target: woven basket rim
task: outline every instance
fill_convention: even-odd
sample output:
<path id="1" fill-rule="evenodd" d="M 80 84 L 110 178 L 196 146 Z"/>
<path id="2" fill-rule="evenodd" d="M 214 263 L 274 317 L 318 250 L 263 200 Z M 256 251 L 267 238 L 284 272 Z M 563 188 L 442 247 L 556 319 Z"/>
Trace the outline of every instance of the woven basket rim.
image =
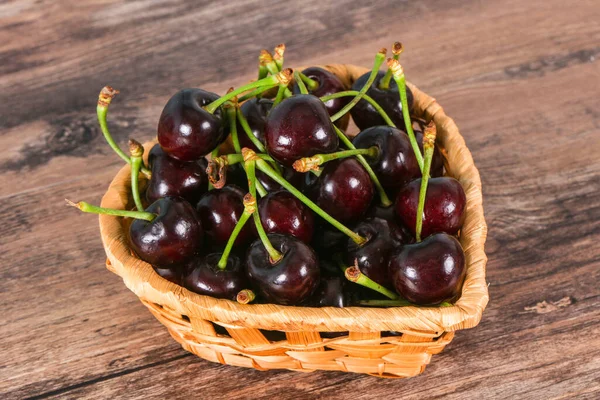
<path id="1" fill-rule="evenodd" d="M 467 259 L 467 275 L 460 298 L 452 307 L 415 307 L 372 308 L 360 307 L 337 308 L 329 307 L 319 308 L 284 306 L 272 304 L 255 304 L 241 305 L 235 302 L 197 294 L 162 278 L 155 273 L 151 265 L 133 256 L 129 248 L 127 234 L 120 218 L 106 215 L 99 216 L 101 236 L 107 256 L 107 267 L 122 278 L 127 287 L 141 299 L 159 304 L 184 315 L 193 316 L 214 322 L 227 327 L 239 327 L 286 331 L 362 332 L 395 331 L 425 336 L 438 336 L 445 332 L 474 327 L 478 324 L 489 299 L 485 274 L 487 258 L 484 249 L 487 231 L 482 204 L 481 180 L 470 153 L 453 120 L 447 116 L 437 102 L 413 85 L 409 84 L 415 98 L 415 114 L 427 120 L 433 119 L 438 129 L 438 143 L 446 158 L 448 174 L 459 180 L 465 190 L 467 198 L 466 218 L 460 238 Z M 102 199 L 102 207 L 124 209 L 129 201 L 130 193 L 130 168 L 127 164 L 116 175 Z M 324 66 L 335 74 L 348 86 L 368 69 L 351 65 L 333 64 Z M 146 151 L 155 142 L 148 142 Z"/>

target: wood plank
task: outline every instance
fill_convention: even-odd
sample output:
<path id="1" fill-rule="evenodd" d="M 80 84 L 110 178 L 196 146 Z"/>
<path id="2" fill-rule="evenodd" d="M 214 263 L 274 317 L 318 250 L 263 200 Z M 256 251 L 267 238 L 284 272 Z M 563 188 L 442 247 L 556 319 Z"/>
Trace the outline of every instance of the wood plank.
<path id="1" fill-rule="evenodd" d="M 251 396 L 255 398 L 439 398 L 597 398 L 600 392 L 600 268 L 600 158 L 600 111 L 599 26 L 600 10 L 594 1 L 518 1 L 378 2 L 366 5 L 349 0 L 335 2 L 305 1 L 301 9 L 288 3 L 271 5 L 267 13 L 261 2 L 198 3 L 190 1 L 140 1 L 126 4 L 113 0 L 93 1 L 73 7 L 46 0 L 36 4 L 23 0 L 0 5 L 0 124 L 0 225 L 0 290 L 2 294 L 0 391 L 5 399 L 52 395 L 61 398 L 91 398 L 120 397 L 125 390 L 131 398 L 205 396 L 210 398 Z M 197 85 L 220 92 L 254 77 L 258 50 L 284 41 L 288 46 L 285 62 L 291 65 L 345 62 L 370 66 L 375 50 L 399 38 L 408 48 L 402 57 L 409 79 L 436 98 L 461 129 L 479 167 L 484 185 L 484 205 L 490 229 L 488 245 L 491 303 L 477 329 L 460 332 L 442 354 L 434 356 L 424 375 L 409 380 L 391 381 L 334 372 L 303 374 L 281 371 L 262 372 L 214 364 L 186 355 L 116 276 L 105 271 L 96 220 L 61 206 L 64 197 L 97 202 L 120 164 L 104 143 L 94 120 L 97 91 L 107 82 L 122 90 L 110 111 L 110 127 L 121 144 L 130 136 L 151 138 L 163 103 L 177 88 Z"/>

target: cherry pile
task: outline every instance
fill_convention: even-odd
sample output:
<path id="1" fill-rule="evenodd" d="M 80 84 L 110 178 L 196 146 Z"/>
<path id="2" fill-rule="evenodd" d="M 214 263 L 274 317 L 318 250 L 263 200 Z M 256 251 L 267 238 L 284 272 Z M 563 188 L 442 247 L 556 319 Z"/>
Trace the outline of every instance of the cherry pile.
<path id="1" fill-rule="evenodd" d="M 259 56 L 259 79 L 222 96 L 197 88 L 182 89 L 170 98 L 158 119 L 157 144 L 152 147 L 144 164 L 142 144 L 130 139 L 128 155 L 113 140 L 107 126 L 107 110 L 117 91 L 107 86 L 100 93 L 97 110 L 100 127 L 109 145 L 131 166 L 131 189 L 135 210 L 104 209 L 84 202 L 68 203 L 85 212 L 107 214 L 130 219 L 129 238 L 132 252 L 151 265 L 160 276 L 199 294 L 246 303 L 259 302 L 312 307 L 446 305 L 459 297 L 466 272 L 464 252 L 457 238 L 465 218 L 466 196 L 459 181 L 444 175 L 443 158 L 435 143 L 436 131 L 435 123 L 411 118 L 413 95 L 406 85 L 404 72 L 398 60 L 402 45 L 395 43 L 385 71 L 379 71 L 387 54 L 384 48 L 377 53 L 372 70 L 357 79 L 349 89 L 332 72 L 316 66 L 300 72 L 283 67 L 284 45 L 277 46 L 273 55 L 264 49 Z M 352 139 L 345 133 L 350 115 L 361 131 Z"/>

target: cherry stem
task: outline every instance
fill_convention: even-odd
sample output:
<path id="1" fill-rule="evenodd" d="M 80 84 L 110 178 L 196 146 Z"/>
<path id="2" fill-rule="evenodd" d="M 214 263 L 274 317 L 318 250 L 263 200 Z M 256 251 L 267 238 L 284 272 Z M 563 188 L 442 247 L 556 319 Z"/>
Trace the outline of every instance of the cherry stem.
<path id="1" fill-rule="evenodd" d="M 138 142 L 130 138 L 129 142 L 129 146 L 131 158 L 131 187 L 132 195 L 135 204 L 138 211 L 145 211 L 140 197 L 139 186 L 139 175 L 142 163 L 142 158 L 144 150 L 143 146 Z"/>
<path id="2" fill-rule="evenodd" d="M 355 149 L 347 150 L 326 154 L 317 154 L 313 156 L 300 159 L 294 162 L 293 167 L 297 172 L 307 172 L 311 170 L 319 170 L 319 166 L 327 162 L 338 159 L 361 155 L 365 155 L 372 158 L 376 158 L 379 153 L 379 149 L 376 145 L 366 149 Z"/>
<path id="3" fill-rule="evenodd" d="M 300 73 L 297 71 L 295 71 L 294 74 L 294 78 L 295 82 L 298 86 L 301 93 L 302 94 L 308 94 L 308 90 L 306 86 L 301 78 Z"/>
<path id="4" fill-rule="evenodd" d="M 385 58 L 386 53 L 385 49 L 382 49 L 377 53 L 374 64 L 369 77 L 367 81 L 356 96 L 345 106 L 339 111 L 331 117 L 332 122 L 336 121 L 346 114 L 348 112 L 360 101 L 371 86 L 375 79 L 377 75 L 379 69 L 383 62 Z"/>
<path id="5" fill-rule="evenodd" d="M 239 100 L 240 103 L 254 97 L 259 97 L 262 93 L 272 89 L 272 86 L 268 86 L 264 87 L 260 87 L 240 97 Z"/>
<path id="6" fill-rule="evenodd" d="M 424 160 L 415 137 L 410 117 L 410 111 L 408 105 L 406 90 L 406 82 L 404 72 L 402 67 L 398 61 L 393 59 L 388 59 L 388 66 L 392 71 L 395 82 L 396 81 L 399 91 L 400 98 L 402 106 L 402 110 L 406 131 L 408 135 L 410 143 L 420 168 L 421 172 L 423 172 L 424 166 Z"/>
<path id="7" fill-rule="evenodd" d="M 283 69 L 284 57 L 284 53 L 286 48 L 285 44 L 281 43 L 274 48 L 274 52 L 273 59 L 277 66 L 280 71 Z"/>
<path id="8" fill-rule="evenodd" d="M 135 211 L 121 210 L 98 207 L 90 204 L 86 202 L 81 202 L 75 203 L 65 198 L 67 205 L 77 208 L 81 211 L 88 213 L 110 215 L 114 216 L 127 217 L 136 219 L 140 219 L 148 221 L 152 221 L 158 216 L 155 214 L 143 211 Z"/>
<path id="9" fill-rule="evenodd" d="M 421 241 L 421 237 L 423 218 L 426 195 L 431 165 L 435 143 L 436 133 L 435 125 L 432 120 L 426 127 L 423 135 L 423 144 L 425 155 L 425 165 L 423 171 L 420 188 L 418 205 L 416 217 L 416 224 L 415 235 L 417 243 Z"/>
<path id="10" fill-rule="evenodd" d="M 234 246 L 235 241 L 246 223 L 250 217 L 256 210 L 256 199 L 253 195 L 249 193 L 244 198 L 244 211 L 242 214 L 230 236 L 220 259 L 217 265 L 221 270 L 225 270 L 227 266 L 227 263 L 229 255 Z"/>
<path id="11" fill-rule="evenodd" d="M 131 164 L 131 160 L 129 156 L 123 152 L 114 140 L 107 126 L 107 118 L 108 108 L 112 100 L 119 92 L 119 91 L 109 86 L 105 86 L 100 92 L 97 104 L 97 117 L 101 130 L 106 141 L 116 154 L 120 156 L 126 163 Z M 151 173 L 146 167 L 142 165 L 140 171 L 150 179 Z"/>
<path id="12" fill-rule="evenodd" d="M 264 79 L 268 75 L 268 71 L 266 67 L 266 66 L 259 64 L 258 75 L 258 80 Z"/>
<path id="13" fill-rule="evenodd" d="M 240 110 L 237 113 L 237 118 L 244 131 L 248 138 L 261 153 L 265 153 L 266 151 L 264 146 L 259 139 L 254 136 L 248 123 L 246 118 Z"/>
<path id="14" fill-rule="evenodd" d="M 221 158 L 225 158 L 228 165 L 234 165 L 241 162 L 244 162 L 244 158 L 242 154 L 237 153 L 235 154 L 229 154 L 221 156 Z M 271 156 L 267 154 L 257 153 L 256 156 L 263 160 L 274 162 L 274 160 Z"/>
<path id="15" fill-rule="evenodd" d="M 219 150 L 219 149 L 217 146 L 211 153 L 211 162 L 217 158 L 218 158 Z M 209 178 L 208 183 L 208 189 L 209 191 L 214 189 L 215 187 Z M 225 184 L 223 183 L 224 184 L 219 187 L 221 187 Z"/>
<path id="16" fill-rule="evenodd" d="M 379 179 L 367 161 L 362 155 L 355 156 L 360 164 L 364 167 L 371 179 L 374 185 L 378 192 L 380 198 L 380 202 L 383 207 L 389 207 L 392 203 L 384 189 Z M 350 140 L 337 126 L 333 125 L 334 128 L 339 138 L 344 144 L 344 145 L 350 149 L 357 149 Z"/>
<path id="17" fill-rule="evenodd" d="M 279 84 L 279 73 L 276 75 L 268 76 L 260 80 L 250 83 L 232 91 L 223 96 L 204 107 L 206 111 L 212 114 L 223 104 L 238 95 L 244 92 L 249 91 L 261 87 L 272 87 Z M 283 73 L 284 71 L 280 72 Z"/>
<path id="18" fill-rule="evenodd" d="M 391 120 L 387 114 L 379 104 L 371 97 L 364 93 L 362 98 L 375 108 L 388 126 L 396 127 L 392 120 Z M 348 90 L 350 91 L 344 91 L 335 93 L 322 97 L 319 99 L 325 103 L 329 100 L 342 97 L 356 96 L 360 93 L 358 91 Z"/>
<path id="19" fill-rule="evenodd" d="M 319 86 L 319 82 L 311 78 L 300 72 L 299 75 L 301 79 L 308 89 L 312 91 L 316 90 Z"/>
<path id="20" fill-rule="evenodd" d="M 285 97 L 284 95 L 287 88 L 287 85 L 280 84 L 279 87 L 276 97 L 273 103 L 272 108 L 273 108 L 279 104 Z"/>
<path id="21" fill-rule="evenodd" d="M 399 297 L 396 293 L 390 290 L 375 282 L 367 276 L 361 272 L 357 265 L 348 267 L 341 266 L 344 271 L 345 278 L 350 281 L 375 291 L 380 293 L 390 299 L 395 300 Z"/>
<path id="22" fill-rule="evenodd" d="M 379 89 L 384 90 L 388 90 L 389 86 L 393 73 L 391 68 L 388 68 L 384 77 L 380 80 L 379 85 Z M 398 60 L 400 55 L 403 50 L 403 45 L 399 42 L 395 42 L 392 47 L 393 59 Z"/>
<path id="23" fill-rule="evenodd" d="M 358 302 L 359 305 L 379 307 L 387 307 L 408 306 L 418 306 L 404 299 L 391 300 L 376 299 L 371 300 L 362 300 Z M 448 302 L 443 302 L 438 305 L 440 307 L 449 307 L 453 305 Z"/>
<path id="24" fill-rule="evenodd" d="M 236 301 L 240 304 L 247 304 L 253 301 L 256 297 L 255 293 L 252 290 L 248 289 L 243 289 L 238 293 L 236 297 Z"/>
<path id="25" fill-rule="evenodd" d="M 357 244 L 361 245 L 366 242 L 366 239 L 362 237 L 348 228 L 332 217 L 298 190 L 280 175 L 271 168 L 266 161 L 258 159 L 256 162 L 256 167 L 278 183 L 305 204 L 312 210 L 336 228 L 349 237 Z"/>
<path id="26" fill-rule="evenodd" d="M 258 211 L 255 209 L 253 213 L 253 217 L 257 232 L 262 243 L 269 255 L 269 260 L 272 265 L 282 260 L 283 256 L 278 250 L 276 250 L 268 238 L 261 221 Z M 250 157 L 245 154 L 246 147 L 243 151 L 246 160 L 245 163 L 245 167 L 250 189 L 250 194 L 255 197 L 256 185 L 256 180 L 255 171 L 257 162 L 250 153 Z"/>

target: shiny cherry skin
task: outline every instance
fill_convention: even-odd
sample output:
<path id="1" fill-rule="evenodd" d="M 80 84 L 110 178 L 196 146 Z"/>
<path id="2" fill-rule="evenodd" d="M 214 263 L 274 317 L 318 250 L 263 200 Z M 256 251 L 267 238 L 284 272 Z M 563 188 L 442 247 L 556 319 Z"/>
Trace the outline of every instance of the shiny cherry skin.
<path id="1" fill-rule="evenodd" d="M 285 166 L 291 167 L 293 162 L 301 158 L 323 153 L 330 153 L 336 151 L 339 144 L 339 140 L 332 124 L 326 107 L 316 96 L 308 95 L 294 95 L 284 100 L 269 113 L 265 127 L 265 143 L 267 151 L 272 157 Z"/>
<path id="2" fill-rule="evenodd" d="M 375 145 L 379 150 L 379 155 L 375 158 L 367 158 L 367 160 L 380 180 L 384 188 L 398 188 L 415 179 L 421 176 L 421 172 L 407 134 L 400 130 L 389 126 L 382 125 L 368 128 L 360 132 L 353 140 L 353 144 L 358 148 L 369 148 Z"/>
<path id="3" fill-rule="evenodd" d="M 190 259 L 201 250 L 203 238 L 203 230 L 193 206 L 183 199 L 176 197 L 164 197 L 151 204 L 145 211 L 157 215 L 153 221 L 149 221 L 138 219 L 133 220 L 130 226 L 130 240 L 133 251 L 143 260 L 157 267 L 166 268 L 173 268 L 181 265 Z"/>
<path id="4" fill-rule="evenodd" d="M 354 297 L 355 293 L 352 291 L 352 287 L 349 281 L 345 278 L 341 276 L 328 276 L 326 277 L 322 277 L 318 286 L 314 293 L 307 302 L 306 306 L 319 307 L 336 307 L 341 308 L 351 306 L 354 302 Z"/>
<path id="5" fill-rule="evenodd" d="M 405 127 L 404 122 L 401 102 L 396 82 L 392 79 L 387 90 L 378 89 L 379 83 L 385 74 L 385 71 L 379 71 L 371 87 L 367 90 L 366 94 L 375 100 L 387 114 L 397 127 Z M 360 130 L 379 125 L 385 125 L 385 122 L 376 109 L 371 104 L 364 100 L 360 100 L 351 111 L 352 118 Z M 360 91 L 367 81 L 370 74 L 370 72 L 363 75 L 356 80 L 352 86 L 352 90 Z M 411 90 L 406 87 L 408 107 L 412 111 L 414 100 Z"/>
<path id="6" fill-rule="evenodd" d="M 352 158 L 347 158 L 331 161 L 326 163 L 319 178 L 316 183 L 314 194 L 315 202 L 332 217 L 343 223 L 354 221 L 360 217 L 366 212 L 370 205 L 374 195 L 374 187 L 369 175 L 356 159 Z"/>
<path id="7" fill-rule="evenodd" d="M 243 199 L 245 193 L 238 187 L 234 185 L 226 185 L 221 189 L 214 189 L 204 194 L 199 201 L 196 207 L 200 221 L 202 222 L 207 239 L 212 248 L 223 248 L 226 244 L 244 210 Z M 243 245 L 252 239 L 254 235 L 249 222 L 243 228 L 236 239 L 235 245 Z"/>
<path id="8" fill-rule="evenodd" d="M 244 102 L 240 107 L 241 112 L 245 116 L 252 133 L 261 143 L 265 144 L 264 133 L 267 116 L 273 105 L 273 100 L 265 98 L 257 98 L 255 97 Z M 237 122 L 237 132 L 241 148 L 247 147 L 257 152 L 259 151 L 250 140 L 239 122 Z"/>
<path id="9" fill-rule="evenodd" d="M 158 127 L 158 140 L 163 150 L 171 156 L 182 161 L 195 161 L 209 153 L 225 140 L 228 131 L 227 123 L 224 117 L 224 111 L 219 107 L 212 115 L 203 108 L 220 97 L 216 94 L 199 89 L 192 88 L 181 90 L 171 97 L 165 106 L 160 117 Z"/>
<path id="10" fill-rule="evenodd" d="M 240 258 L 236 255 L 230 253 L 225 269 L 219 269 L 218 263 L 223 253 L 210 253 L 210 254 L 192 259 L 186 266 L 187 272 L 183 278 L 183 286 L 196 293 L 222 299 L 236 300 L 237 295 L 241 290 L 249 288 L 243 264 Z"/>
<path id="11" fill-rule="evenodd" d="M 320 270 L 316 254 L 310 247 L 301 241 L 289 235 L 273 234 L 268 234 L 269 239 L 274 247 L 283 255 L 282 259 L 275 264 L 271 264 L 268 253 L 260 240 L 254 241 L 248 250 L 246 262 L 247 266 L 247 273 L 250 280 L 264 298 L 271 303 L 286 305 L 297 305 L 309 298 L 319 284 Z"/>
<path id="12" fill-rule="evenodd" d="M 429 178 L 425 201 L 421 237 L 424 238 L 434 233 L 443 232 L 453 235 L 459 231 L 464 221 L 466 204 L 466 195 L 461 185 L 456 179 L 449 177 Z M 395 203 L 395 210 L 398 220 L 415 235 L 417 211 L 421 179 L 417 179 L 409 183 L 398 192 Z"/>
<path id="13" fill-rule="evenodd" d="M 192 204 L 195 204 L 203 193 L 207 191 L 207 181 L 206 170 L 207 164 L 204 158 L 195 161 L 187 162 L 180 161 L 169 156 L 164 151 L 157 143 L 152 148 L 149 154 L 148 161 L 152 174 L 146 190 L 146 198 L 150 204 L 160 198 L 170 196 L 177 196 L 183 198 Z"/>
<path id="14" fill-rule="evenodd" d="M 318 67 L 309 67 L 302 71 L 302 73 L 311 79 L 315 80 L 318 84 L 317 88 L 313 90 L 308 88 L 309 93 L 319 98 L 340 92 L 345 91 L 346 88 L 339 78 L 328 70 Z M 330 116 L 332 116 L 338 112 L 349 103 L 351 97 L 342 97 L 334 99 L 328 100 L 325 105 Z M 293 94 L 301 94 L 300 90 L 296 82 L 293 87 Z"/>
<path id="15" fill-rule="evenodd" d="M 361 236 L 367 239 L 367 242 L 359 246 L 353 241 L 348 239 L 344 256 L 345 265 L 351 266 L 356 264 L 362 272 L 374 281 L 385 287 L 391 287 L 388 272 L 388 264 L 390 255 L 393 249 L 402 245 L 402 239 L 398 234 L 398 229 L 394 223 L 378 218 L 368 218 L 363 220 L 355 226 L 353 230 Z"/>
<path id="16" fill-rule="evenodd" d="M 391 257 L 389 266 L 390 276 L 398 293 L 412 303 L 419 305 L 433 305 L 455 299 L 460 295 L 461 289 L 466 273 L 464 252 L 458 240 L 454 237 L 444 233 L 438 233 L 428 237 L 421 242 L 400 247 Z"/>
<path id="17" fill-rule="evenodd" d="M 314 216 L 311 210 L 293 195 L 289 192 L 281 190 L 267 194 L 267 195 L 259 200 L 258 209 L 261 221 L 264 228 L 267 233 L 275 233 L 291 235 L 308 244 L 312 240 L 314 229 Z"/>

